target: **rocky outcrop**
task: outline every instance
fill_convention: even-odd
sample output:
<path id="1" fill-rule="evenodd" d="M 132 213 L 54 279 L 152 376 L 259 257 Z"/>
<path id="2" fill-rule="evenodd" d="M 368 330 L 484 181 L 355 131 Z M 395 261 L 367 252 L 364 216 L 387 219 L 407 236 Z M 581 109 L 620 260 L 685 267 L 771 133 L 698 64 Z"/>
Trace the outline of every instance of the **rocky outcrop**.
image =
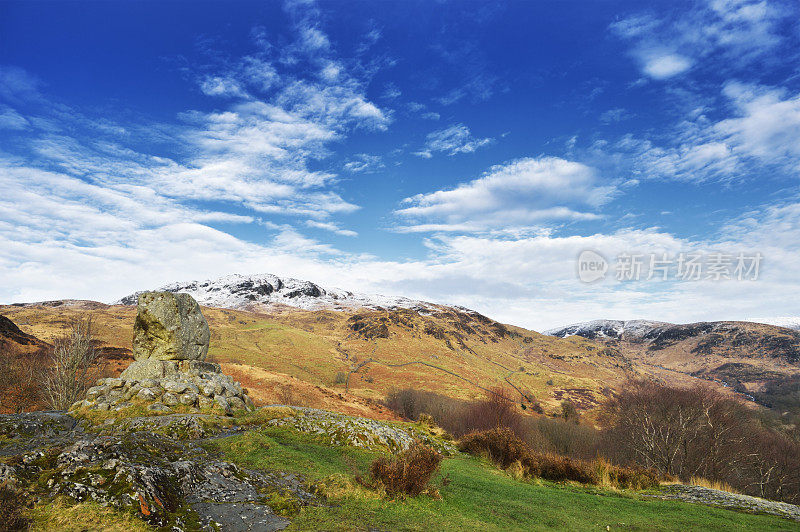
<path id="1" fill-rule="evenodd" d="M 87 391 L 85 400 L 75 403 L 70 410 L 84 409 L 104 411 L 113 410 L 118 411 L 138 405 L 145 405 L 149 410 L 157 412 L 168 412 L 181 409 L 194 411 L 217 410 L 229 415 L 238 410 L 253 410 L 253 404 L 246 391 L 229 376 L 222 373 L 219 364 L 194 361 L 146 361 L 147 368 L 134 363 L 118 378 L 99 379 L 98 384 Z M 154 378 L 158 373 L 162 376 Z"/>
<path id="2" fill-rule="evenodd" d="M 323 438 L 329 445 L 358 447 L 373 450 L 387 450 L 394 453 L 404 451 L 411 447 L 415 441 L 420 441 L 447 456 L 455 454 L 456 448 L 453 443 L 443 440 L 441 435 L 433 436 L 431 428 L 425 425 L 397 427 L 390 424 L 366 418 L 357 417 L 306 407 L 284 407 L 290 414 L 278 416 L 268 421 L 267 425 L 289 428 Z"/>
<path id="3" fill-rule="evenodd" d="M 672 499 L 742 511 L 749 513 L 774 515 L 784 518 L 800 521 L 800 507 L 789 503 L 767 500 L 756 497 L 728 492 L 715 489 L 698 486 L 676 484 L 663 486 L 654 494 L 646 494 L 646 496 L 664 499 Z"/>
<path id="4" fill-rule="evenodd" d="M 168 292 L 144 292 L 138 296 L 137 314 L 134 326 L 133 351 L 135 360 L 204 360 L 208 351 L 210 336 L 209 326 L 196 301 L 189 294 L 175 294 Z"/>
<path id="5" fill-rule="evenodd" d="M 246 391 L 229 376 L 223 374 L 219 365 L 203 361 L 209 348 L 210 329 L 197 304 L 190 295 L 162 292 L 140 293 L 134 332 L 134 355 L 136 359 L 119 377 L 102 379 L 86 393 L 85 399 L 72 405 L 71 412 L 83 409 L 104 411 L 113 410 L 117 411 L 143 404 L 151 411 L 168 413 L 176 409 L 196 411 L 217 410 L 229 415 L 238 410 L 253 410 L 253 404 Z"/>
<path id="6" fill-rule="evenodd" d="M 24 332 L 6 316 L 0 315 L 0 339 L 6 339 L 21 345 L 44 345 L 44 342 L 31 335 Z"/>
<path id="7" fill-rule="evenodd" d="M 123 431 L 113 434 L 95 434 L 71 417 L 60 413 L 35 413 L 28 414 L 0 416 L 0 481 L 20 485 L 41 499 L 48 500 L 60 495 L 78 501 L 92 501 L 133 513 L 154 526 L 173 531 L 215 530 L 238 531 L 264 531 L 284 529 L 290 524 L 289 520 L 276 514 L 264 501 L 267 494 L 289 492 L 299 505 L 320 504 L 295 475 L 243 469 L 212 456 L 193 440 L 182 440 L 143 430 Z"/>

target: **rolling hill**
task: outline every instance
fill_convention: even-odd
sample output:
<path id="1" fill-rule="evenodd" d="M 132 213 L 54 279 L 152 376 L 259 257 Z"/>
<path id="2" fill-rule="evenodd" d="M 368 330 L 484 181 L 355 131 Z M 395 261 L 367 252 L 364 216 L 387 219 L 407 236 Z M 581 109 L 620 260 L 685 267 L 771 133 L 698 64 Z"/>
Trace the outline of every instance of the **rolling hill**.
<path id="1" fill-rule="evenodd" d="M 639 321 L 627 322 L 603 320 L 568 327 L 545 334 L 497 322 L 470 309 L 428 303 L 400 297 L 371 296 L 265 274 L 168 285 L 168 291 L 187 291 L 200 301 L 212 331 L 209 357 L 251 388 L 257 403 L 292 402 L 376 417 L 391 416 L 378 403 L 390 390 L 411 387 L 465 400 L 480 397 L 499 385 L 511 391 L 524 407 L 538 402 L 546 413 L 556 413 L 567 398 L 581 410 L 589 413 L 630 378 L 652 378 L 679 385 L 702 382 L 752 400 L 770 383 L 799 373 L 800 332 L 773 326 L 742 322 L 721 322 L 684 325 Z M 74 317 L 90 317 L 110 374 L 121 372 L 131 361 L 131 332 L 135 314 L 135 293 L 112 305 L 89 301 L 70 300 L 0 306 L 0 312 L 18 324 L 21 332 L 48 342 L 63 333 Z"/>

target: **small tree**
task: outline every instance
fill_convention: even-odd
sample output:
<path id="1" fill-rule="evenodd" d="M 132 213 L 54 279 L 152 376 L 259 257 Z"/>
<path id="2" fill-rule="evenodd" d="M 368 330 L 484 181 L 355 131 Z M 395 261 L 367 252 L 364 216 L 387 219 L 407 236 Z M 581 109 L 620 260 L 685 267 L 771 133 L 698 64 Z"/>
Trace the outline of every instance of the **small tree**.
<path id="1" fill-rule="evenodd" d="M 92 334 L 92 319 L 82 320 L 76 319 L 71 322 L 69 332 L 64 336 L 56 339 L 50 352 L 49 363 L 44 380 L 44 393 L 48 406 L 54 410 L 66 410 L 74 403 L 83 397 L 89 384 L 98 375 L 98 369 L 95 364 L 98 358 L 98 353 L 95 349 Z"/>
<path id="2" fill-rule="evenodd" d="M 574 403 L 568 399 L 564 399 L 561 404 L 561 417 L 566 421 L 571 422 L 577 424 L 580 422 L 580 415 Z"/>

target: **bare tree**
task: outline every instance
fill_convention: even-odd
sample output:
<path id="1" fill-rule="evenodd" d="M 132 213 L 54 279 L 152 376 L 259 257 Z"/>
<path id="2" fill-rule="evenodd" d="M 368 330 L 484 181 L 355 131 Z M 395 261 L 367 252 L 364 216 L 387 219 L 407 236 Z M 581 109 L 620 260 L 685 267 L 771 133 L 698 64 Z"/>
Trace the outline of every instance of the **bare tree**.
<path id="1" fill-rule="evenodd" d="M 49 364 L 44 377 L 44 395 L 49 408 L 56 410 L 66 410 L 74 403 L 83 397 L 89 384 L 99 374 L 99 369 L 96 365 L 98 354 L 94 347 L 92 332 L 92 322 L 90 318 L 86 320 L 76 319 L 71 322 L 69 331 L 66 335 L 55 340 L 50 355 Z"/>

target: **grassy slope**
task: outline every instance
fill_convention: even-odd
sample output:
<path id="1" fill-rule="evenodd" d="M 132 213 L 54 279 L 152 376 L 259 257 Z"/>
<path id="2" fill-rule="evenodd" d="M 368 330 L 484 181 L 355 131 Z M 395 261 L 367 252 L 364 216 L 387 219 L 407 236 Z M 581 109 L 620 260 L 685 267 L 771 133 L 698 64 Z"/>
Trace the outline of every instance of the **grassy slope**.
<path id="1" fill-rule="evenodd" d="M 798 524 L 770 516 L 760 516 L 680 502 L 645 499 L 633 494 L 584 487 L 517 481 L 482 461 L 466 457 L 445 459 L 439 475 L 433 482 L 440 484 L 441 499 L 437 500 L 425 495 L 408 500 L 389 500 L 364 497 L 356 492 L 330 500 L 331 506 L 305 508 L 292 519 L 291 530 L 363 530 L 367 528 L 394 530 L 543 530 L 548 529 L 601 530 L 608 526 L 612 529 L 643 530 L 799 530 Z M 316 481 L 333 474 L 351 475 L 354 470 L 365 471 L 375 453 L 352 448 L 333 448 L 317 443 L 312 437 L 278 429 L 264 429 L 213 441 L 207 445 L 223 453 L 225 457 L 244 466 L 299 472 Z M 442 477 L 448 477 L 450 482 L 443 486 Z"/>

